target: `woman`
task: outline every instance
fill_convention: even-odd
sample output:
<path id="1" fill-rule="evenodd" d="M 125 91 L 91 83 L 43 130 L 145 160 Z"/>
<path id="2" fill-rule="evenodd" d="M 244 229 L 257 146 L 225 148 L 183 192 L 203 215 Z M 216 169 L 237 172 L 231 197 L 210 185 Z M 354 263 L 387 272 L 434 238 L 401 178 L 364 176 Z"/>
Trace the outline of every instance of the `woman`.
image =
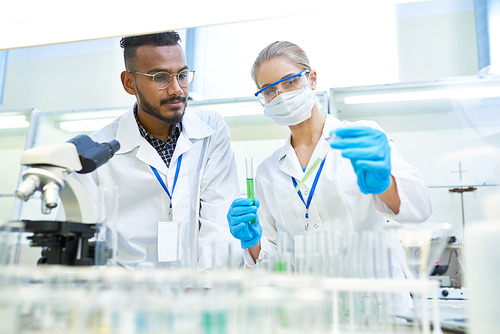
<path id="1" fill-rule="evenodd" d="M 313 92 L 317 84 L 317 72 L 310 67 L 305 51 L 293 43 L 280 41 L 271 44 L 261 51 L 253 65 L 252 76 L 259 90 L 256 94 L 265 107 L 264 113 L 278 124 L 288 126 L 291 132 L 283 147 L 264 160 L 257 168 L 255 178 L 255 204 L 249 199 L 241 198 L 234 201 L 227 215 L 231 232 L 240 241 L 245 253 L 245 262 L 251 266 L 259 259 L 276 249 L 279 237 L 281 242 L 292 245 L 296 236 L 313 231 L 332 229 L 346 231 L 370 230 L 378 225 L 385 224 L 389 218 L 401 223 L 414 223 L 426 221 L 432 213 L 432 204 L 428 188 L 417 170 L 398 156 L 392 141 L 374 121 L 347 122 L 321 113 Z M 332 148 L 318 169 L 290 200 L 290 193 L 329 144 Z M 396 275 L 403 276 L 400 269 Z"/>

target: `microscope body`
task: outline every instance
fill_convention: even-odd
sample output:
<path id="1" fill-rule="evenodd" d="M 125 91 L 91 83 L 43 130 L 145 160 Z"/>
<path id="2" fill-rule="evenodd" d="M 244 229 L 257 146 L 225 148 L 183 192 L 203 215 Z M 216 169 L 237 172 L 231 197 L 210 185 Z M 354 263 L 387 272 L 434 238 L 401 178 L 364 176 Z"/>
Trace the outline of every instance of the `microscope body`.
<path id="1" fill-rule="evenodd" d="M 22 177 L 23 181 L 16 191 L 16 196 L 26 201 L 37 190 L 41 192 L 42 203 L 41 212 L 45 214 L 49 214 L 53 208 L 57 208 L 59 201 L 62 202 L 66 216 L 66 220 L 76 222 L 88 224 L 95 224 L 96 218 L 90 197 L 88 193 L 75 176 L 75 171 L 82 170 L 82 165 L 80 161 L 76 146 L 70 143 L 61 144 L 49 145 L 30 149 L 24 152 L 21 159 L 21 165 L 32 166 L 22 173 Z"/>
<path id="2" fill-rule="evenodd" d="M 108 161 L 120 147 L 119 143 L 114 140 L 109 143 L 95 143 L 87 135 L 79 135 L 65 143 L 42 146 L 26 150 L 22 155 L 21 164 L 30 167 L 22 173 L 22 181 L 15 193 L 18 198 L 26 201 L 37 191 L 41 191 L 41 210 L 42 214 L 48 214 L 61 203 L 64 209 L 66 221 L 33 221 L 23 220 L 26 232 L 34 232 L 31 238 L 31 245 L 44 247 L 39 263 L 77 265 L 93 265 L 93 258 L 89 244 L 89 240 L 98 232 L 96 228 L 96 214 L 90 195 L 75 175 L 79 173 L 89 173 Z"/>

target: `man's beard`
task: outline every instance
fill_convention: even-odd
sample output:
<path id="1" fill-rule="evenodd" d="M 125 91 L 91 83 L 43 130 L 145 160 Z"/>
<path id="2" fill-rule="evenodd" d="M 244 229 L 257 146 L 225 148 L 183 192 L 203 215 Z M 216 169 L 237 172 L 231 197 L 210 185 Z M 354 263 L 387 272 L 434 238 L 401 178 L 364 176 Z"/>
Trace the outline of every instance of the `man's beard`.
<path id="1" fill-rule="evenodd" d="M 183 110 L 179 113 L 175 113 L 171 116 L 165 116 L 161 114 L 159 106 L 158 108 L 148 103 L 146 99 L 143 96 L 137 88 L 137 90 L 139 97 L 141 107 L 143 111 L 163 122 L 170 124 L 175 124 L 181 122 L 184 114 L 187 103 L 185 105 Z M 179 96 L 173 98 L 161 100 L 160 102 L 160 106 L 164 104 L 175 102 L 185 102 L 186 98 L 183 96 Z"/>

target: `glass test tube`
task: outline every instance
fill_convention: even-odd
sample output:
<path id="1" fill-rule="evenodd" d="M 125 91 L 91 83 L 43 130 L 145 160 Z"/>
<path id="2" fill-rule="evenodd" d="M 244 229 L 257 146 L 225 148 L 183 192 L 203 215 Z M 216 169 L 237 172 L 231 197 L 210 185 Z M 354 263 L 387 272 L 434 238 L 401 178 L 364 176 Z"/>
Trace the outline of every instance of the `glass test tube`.
<path id="1" fill-rule="evenodd" d="M 247 194 L 247 198 L 255 199 L 254 198 L 254 185 L 253 164 L 253 158 L 251 157 L 249 158 L 245 158 L 246 166 L 246 176 Z M 251 224 L 255 223 L 255 219 L 249 222 Z"/>

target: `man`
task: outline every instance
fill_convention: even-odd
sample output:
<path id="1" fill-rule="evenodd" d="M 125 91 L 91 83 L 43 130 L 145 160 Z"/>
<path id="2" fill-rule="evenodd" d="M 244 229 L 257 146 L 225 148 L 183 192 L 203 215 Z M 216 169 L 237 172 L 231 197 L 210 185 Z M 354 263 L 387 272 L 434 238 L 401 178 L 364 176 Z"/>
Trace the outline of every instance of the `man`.
<path id="1" fill-rule="evenodd" d="M 230 131 L 221 116 L 211 111 L 186 111 L 189 87 L 195 72 L 187 68 L 184 52 L 179 44 L 180 38 L 176 32 L 163 33 L 123 38 L 121 42 L 124 53 L 126 71 L 121 73 L 121 81 L 126 92 L 136 96 L 137 102 L 133 108 L 109 125 L 91 135 L 92 139 L 99 142 L 108 142 L 115 139 L 122 145 L 115 156 L 89 176 L 83 176 L 85 185 L 97 199 L 97 186 L 117 186 L 118 206 L 116 224 L 118 244 L 117 263 L 126 266 L 146 265 L 165 266 L 187 266 L 201 270 L 227 263 L 230 252 L 218 252 L 212 256 L 212 249 L 219 249 L 216 245 L 236 242 L 229 232 L 225 216 L 232 200 L 240 195 L 234 154 L 230 146 Z M 236 257 L 232 256 L 233 265 L 242 262 L 242 256 L 239 252 Z M 239 249 L 239 244 L 235 243 L 232 251 Z"/>

